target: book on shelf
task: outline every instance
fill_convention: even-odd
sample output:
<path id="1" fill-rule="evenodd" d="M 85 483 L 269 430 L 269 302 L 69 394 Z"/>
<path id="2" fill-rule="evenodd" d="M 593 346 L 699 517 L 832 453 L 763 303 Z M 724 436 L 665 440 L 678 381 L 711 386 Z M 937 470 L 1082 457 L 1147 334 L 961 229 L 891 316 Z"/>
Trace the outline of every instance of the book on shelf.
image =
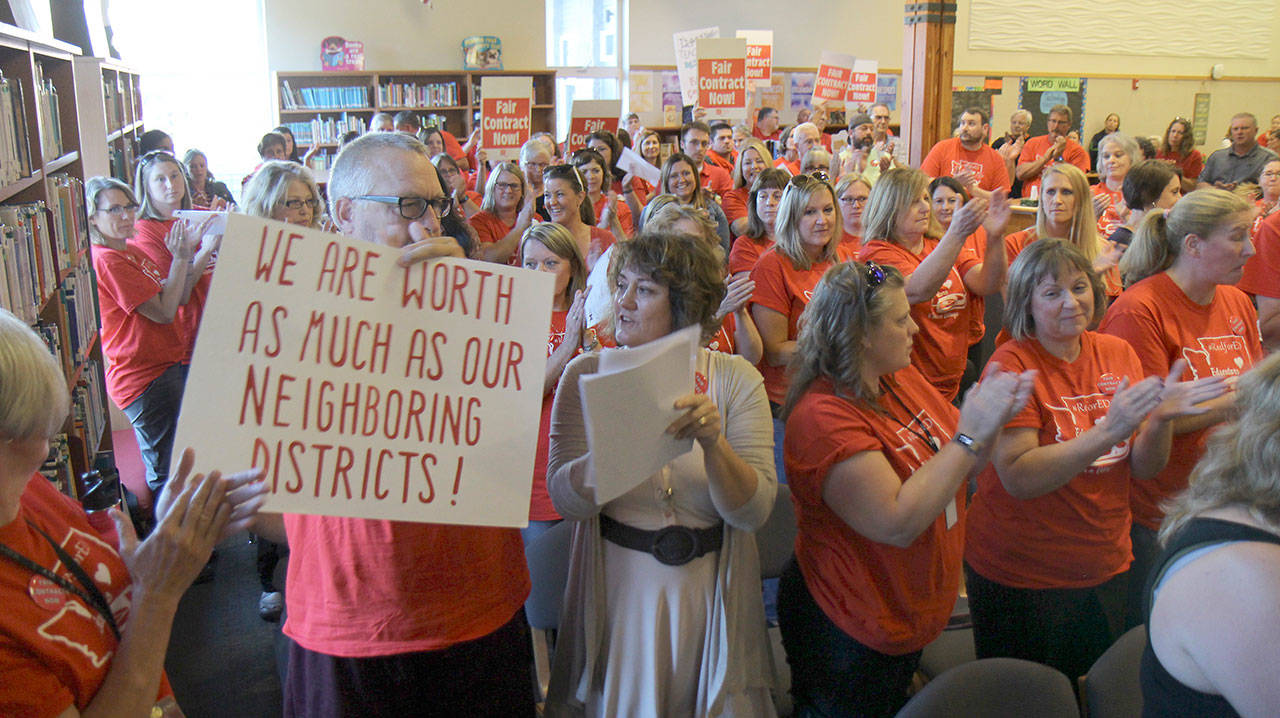
<path id="1" fill-rule="evenodd" d="M 39 108 L 37 113 L 40 125 L 40 135 L 42 143 L 42 150 L 46 161 L 62 156 L 64 146 L 61 130 L 59 102 L 57 91 L 52 81 L 44 77 L 43 65 L 37 61 L 35 65 L 35 79 L 36 97 Z"/>
<path id="2" fill-rule="evenodd" d="M 132 183 L 133 168 L 135 161 L 135 148 L 133 142 L 127 141 L 120 147 L 112 147 L 109 151 L 108 163 L 110 175 L 128 184 Z"/>
<path id="3" fill-rule="evenodd" d="M 303 122 L 288 122 L 284 124 L 293 134 L 298 145 L 311 145 L 317 143 L 339 143 L 344 134 L 351 131 L 355 131 L 364 134 L 368 128 L 367 120 L 357 116 L 350 116 L 344 112 L 340 117 L 323 118 L 319 116 L 309 121 Z"/>
<path id="4" fill-rule="evenodd" d="M 108 422 L 108 412 L 104 383 L 96 361 L 89 361 L 71 391 L 72 401 L 71 415 L 75 432 L 84 438 L 88 456 L 96 454 Z"/>
<path id="5" fill-rule="evenodd" d="M 333 109 L 372 109 L 370 98 L 370 88 L 366 86 L 305 87 L 294 90 L 286 79 L 282 82 L 281 93 L 283 109 L 288 110 Z"/>
<path id="6" fill-rule="evenodd" d="M 444 106 L 455 106 L 459 104 L 457 82 L 445 82 L 441 83 L 389 83 L 378 87 L 378 106 L 389 107 L 421 107 L 426 108 Z"/>
<path id="7" fill-rule="evenodd" d="M 108 131 L 114 131 L 122 127 L 125 123 L 123 96 L 119 75 L 114 75 L 110 77 L 104 75 L 103 82 L 105 113 L 108 123 Z"/>
<path id="8" fill-rule="evenodd" d="M 39 470 L 40 474 L 55 484 L 59 491 L 66 495 L 76 498 L 78 493 L 70 457 L 70 451 L 68 438 L 67 434 L 59 434 L 50 439 L 50 454 Z"/>
<path id="9" fill-rule="evenodd" d="M 15 79 L 8 79 L 0 72 L 0 184 L 10 184 L 30 175 L 32 171 L 30 153 L 27 141 L 28 134 L 22 92 L 21 82 Z"/>
<path id="10" fill-rule="evenodd" d="M 51 238 L 46 208 L 43 202 L 0 205 L 0 256 L 5 281 L 0 286 L 0 303 L 29 324 L 35 323 L 44 301 L 57 286 L 58 266 L 55 262 L 55 244 Z"/>

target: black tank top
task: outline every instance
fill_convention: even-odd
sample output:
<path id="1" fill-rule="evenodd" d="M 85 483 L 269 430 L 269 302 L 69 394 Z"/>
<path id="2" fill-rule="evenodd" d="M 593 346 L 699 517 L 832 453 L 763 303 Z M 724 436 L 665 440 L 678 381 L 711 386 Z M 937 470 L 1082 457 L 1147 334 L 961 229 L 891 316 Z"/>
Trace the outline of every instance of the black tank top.
<path id="1" fill-rule="evenodd" d="M 1222 696 L 1200 692 L 1188 687 L 1169 674 L 1156 656 L 1148 633 L 1147 640 L 1140 667 L 1140 680 L 1144 703 L 1143 718 L 1182 716 L 1199 718 L 1238 717 L 1238 713 Z M 1145 613 L 1149 623 L 1154 589 L 1171 563 L 1192 550 L 1228 542 L 1241 541 L 1262 542 L 1280 545 L 1280 536 L 1236 522 L 1200 518 L 1192 520 L 1174 537 L 1161 556 L 1150 576 L 1145 590 L 1146 602 Z"/>

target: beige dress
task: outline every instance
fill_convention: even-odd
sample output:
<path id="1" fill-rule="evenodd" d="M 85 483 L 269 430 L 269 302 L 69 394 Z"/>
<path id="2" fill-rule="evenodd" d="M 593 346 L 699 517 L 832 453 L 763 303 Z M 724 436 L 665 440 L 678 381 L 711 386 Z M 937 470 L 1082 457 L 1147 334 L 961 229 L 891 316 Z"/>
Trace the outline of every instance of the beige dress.
<path id="1" fill-rule="evenodd" d="M 567 367 L 553 411 L 547 486 L 557 509 L 566 519 L 575 520 L 569 574 L 546 707 L 547 716 L 775 716 L 770 692 L 773 670 L 761 600 L 759 563 L 753 533 L 769 516 L 777 490 L 772 455 L 772 421 L 760 374 L 740 357 L 702 350 L 698 368 L 708 381 L 707 393 L 721 412 L 726 438 L 740 458 L 758 472 L 757 492 L 747 503 L 733 511 L 720 511 L 711 499 L 700 444 L 626 494 L 599 507 L 591 489 L 584 484 L 589 463 L 577 377 L 597 370 L 598 354 L 580 356 Z M 666 566 L 647 553 L 624 548 L 600 537 L 598 513 L 647 531 L 674 524 L 700 529 L 725 521 L 723 547 L 679 567 Z"/>

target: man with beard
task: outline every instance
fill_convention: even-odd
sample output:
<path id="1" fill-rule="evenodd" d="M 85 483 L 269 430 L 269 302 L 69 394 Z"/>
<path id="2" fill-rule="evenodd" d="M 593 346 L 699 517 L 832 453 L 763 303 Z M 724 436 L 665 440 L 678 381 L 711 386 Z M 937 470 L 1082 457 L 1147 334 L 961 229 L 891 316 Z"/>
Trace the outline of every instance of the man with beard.
<path id="1" fill-rule="evenodd" d="M 1083 172 L 1087 173 L 1092 169 L 1087 151 L 1077 142 L 1067 137 L 1071 130 L 1072 114 L 1070 108 L 1064 105 L 1056 105 L 1050 109 L 1046 122 L 1047 134 L 1029 139 L 1024 146 L 1015 171 L 1017 178 L 1023 182 L 1024 195 L 1038 190 L 1041 173 L 1046 166 L 1060 162 L 1068 162 L 1078 167 Z"/>
<path id="2" fill-rule="evenodd" d="M 968 107 L 961 113 L 957 136 L 936 143 L 923 161 L 920 169 L 931 177 L 952 176 L 964 183 L 971 195 L 987 198 L 992 190 L 1000 187 L 1009 192 L 1011 184 L 1005 163 L 999 152 L 987 145 L 986 140 L 990 129 L 987 113 L 978 107 Z"/>
<path id="3" fill-rule="evenodd" d="M 841 150 L 838 156 L 839 167 L 833 169 L 833 180 L 848 174 L 862 175 L 867 168 L 868 160 L 868 153 L 874 142 L 871 117 L 865 113 L 857 113 L 850 116 L 847 128 L 849 141 L 847 146 Z"/>

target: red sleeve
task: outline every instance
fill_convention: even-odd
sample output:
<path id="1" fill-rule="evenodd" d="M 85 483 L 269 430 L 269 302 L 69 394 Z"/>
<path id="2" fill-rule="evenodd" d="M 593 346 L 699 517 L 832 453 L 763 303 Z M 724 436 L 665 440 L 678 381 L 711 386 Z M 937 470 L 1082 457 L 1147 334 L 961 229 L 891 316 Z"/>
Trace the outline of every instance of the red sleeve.
<path id="1" fill-rule="evenodd" d="M 740 218 L 746 217 L 748 213 L 747 202 L 748 194 L 744 192 L 740 188 L 728 191 L 722 197 L 722 208 L 729 223 L 731 223 Z"/>
<path id="2" fill-rule="evenodd" d="M 155 279 L 147 274 L 136 264 L 120 252 L 110 251 L 104 252 L 97 263 L 99 291 L 113 298 L 117 304 L 127 312 L 132 313 L 141 305 L 159 294 L 163 288 Z"/>
<path id="3" fill-rule="evenodd" d="M 814 481 L 804 480 L 793 482 L 790 487 L 798 494 L 803 494 L 809 503 L 821 503 L 824 486 L 832 467 L 862 452 L 884 450 L 884 445 L 861 416 L 851 412 L 844 400 L 823 394 L 801 402 L 802 411 L 793 412 L 787 423 L 788 433 L 796 432 L 810 440 L 796 443 L 804 464 L 813 467 L 813 472 L 804 472 L 820 480 Z"/>
<path id="4" fill-rule="evenodd" d="M 717 166 L 711 175 L 710 184 L 710 189 L 718 195 L 722 195 L 733 189 L 732 181 L 728 173 Z"/>
<path id="5" fill-rule="evenodd" d="M 1254 240 L 1256 254 L 1246 261 L 1243 275 L 1237 286 L 1242 290 L 1251 294 L 1271 298 L 1280 298 L 1280 213 L 1276 213 L 1262 223 Z"/>
<path id="6" fill-rule="evenodd" d="M 863 262 L 872 261 L 897 268 L 905 277 L 909 277 L 912 272 L 917 268 L 918 264 L 913 265 L 905 261 L 905 251 L 887 242 L 877 240 L 865 243 L 858 253 L 858 260 Z"/>
<path id="7" fill-rule="evenodd" d="M 752 298 L 752 303 L 771 309 L 789 317 L 792 303 L 785 280 L 783 262 L 788 261 L 774 250 L 761 255 L 751 275 L 756 286 Z"/>
<path id="8" fill-rule="evenodd" d="M 458 141 L 455 136 L 445 130 L 441 130 L 441 134 L 444 142 L 445 151 L 448 155 L 456 160 L 466 157 L 461 145 Z"/>
<path id="9" fill-rule="evenodd" d="M 963 246 L 959 252 L 955 264 L 956 268 L 963 279 L 970 270 L 982 264 L 982 260 L 975 251 L 968 246 Z"/>
<path id="10" fill-rule="evenodd" d="M 984 376 L 991 366 L 997 363 L 1002 371 L 1017 372 L 1041 368 L 1038 363 L 1032 360 L 1032 353 L 1024 350 L 1023 342 L 1010 340 L 998 346 L 993 353 L 983 371 Z M 1033 397 L 1019 412 L 1007 422 L 1004 428 L 1040 428 L 1042 424 L 1039 407 Z M 1035 381 L 1042 381 L 1043 373 L 1039 373 Z"/>
<path id="11" fill-rule="evenodd" d="M 1080 144 L 1073 142 L 1068 142 L 1067 148 L 1064 152 L 1064 159 L 1087 173 L 1091 171 L 1091 163 L 1088 153 Z"/>
<path id="12" fill-rule="evenodd" d="M 1203 171 L 1204 161 L 1203 154 L 1197 150 L 1193 150 L 1187 158 L 1184 167 L 1184 176 L 1190 179 L 1197 179 Z"/>
<path id="13" fill-rule="evenodd" d="M 943 152 L 944 140 L 935 144 L 930 151 L 921 164 L 920 170 L 931 177 L 935 178 L 947 174 L 942 171 Z"/>
<path id="14" fill-rule="evenodd" d="M 1153 316 L 1140 304 L 1134 303 L 1133 306 L 1114 306 L 1108 311 L 1099 327 L 1099 331 L 1119 337 L 1127 341 L 1139 357 L 1145 376 L 1167 376 L 1170 364 L 1163 341 L 1163 332 Z"/>
<path id="15" fill-rule="evenodd" d="M 728 270 L 730 275 L 745 271 L 749 272 L 753 270 L 759 258 L 759 252 L 753 240 L 744 235 L 736 238 L 731 248 L 728 263 Z"/>
<path id="16" fill-rule="evenodd" d="M 1005 161 L 997 153 L 994 161 L 990 162 L 988 166 L 991 174 L 988 189 L 990 191 L 998 187 L 1003 189 L 1007 192 L 1011 191 L 1012 184 Z"/>
<path id="17" fill-rule="evenodd" d="M 1035 161 L 1039 156 L 1041 152 L 1045 149 L 1039 141 L 1042 137 L 1035 137 L 1027 140 L 1016 164 L 1026 163 Z"/>

